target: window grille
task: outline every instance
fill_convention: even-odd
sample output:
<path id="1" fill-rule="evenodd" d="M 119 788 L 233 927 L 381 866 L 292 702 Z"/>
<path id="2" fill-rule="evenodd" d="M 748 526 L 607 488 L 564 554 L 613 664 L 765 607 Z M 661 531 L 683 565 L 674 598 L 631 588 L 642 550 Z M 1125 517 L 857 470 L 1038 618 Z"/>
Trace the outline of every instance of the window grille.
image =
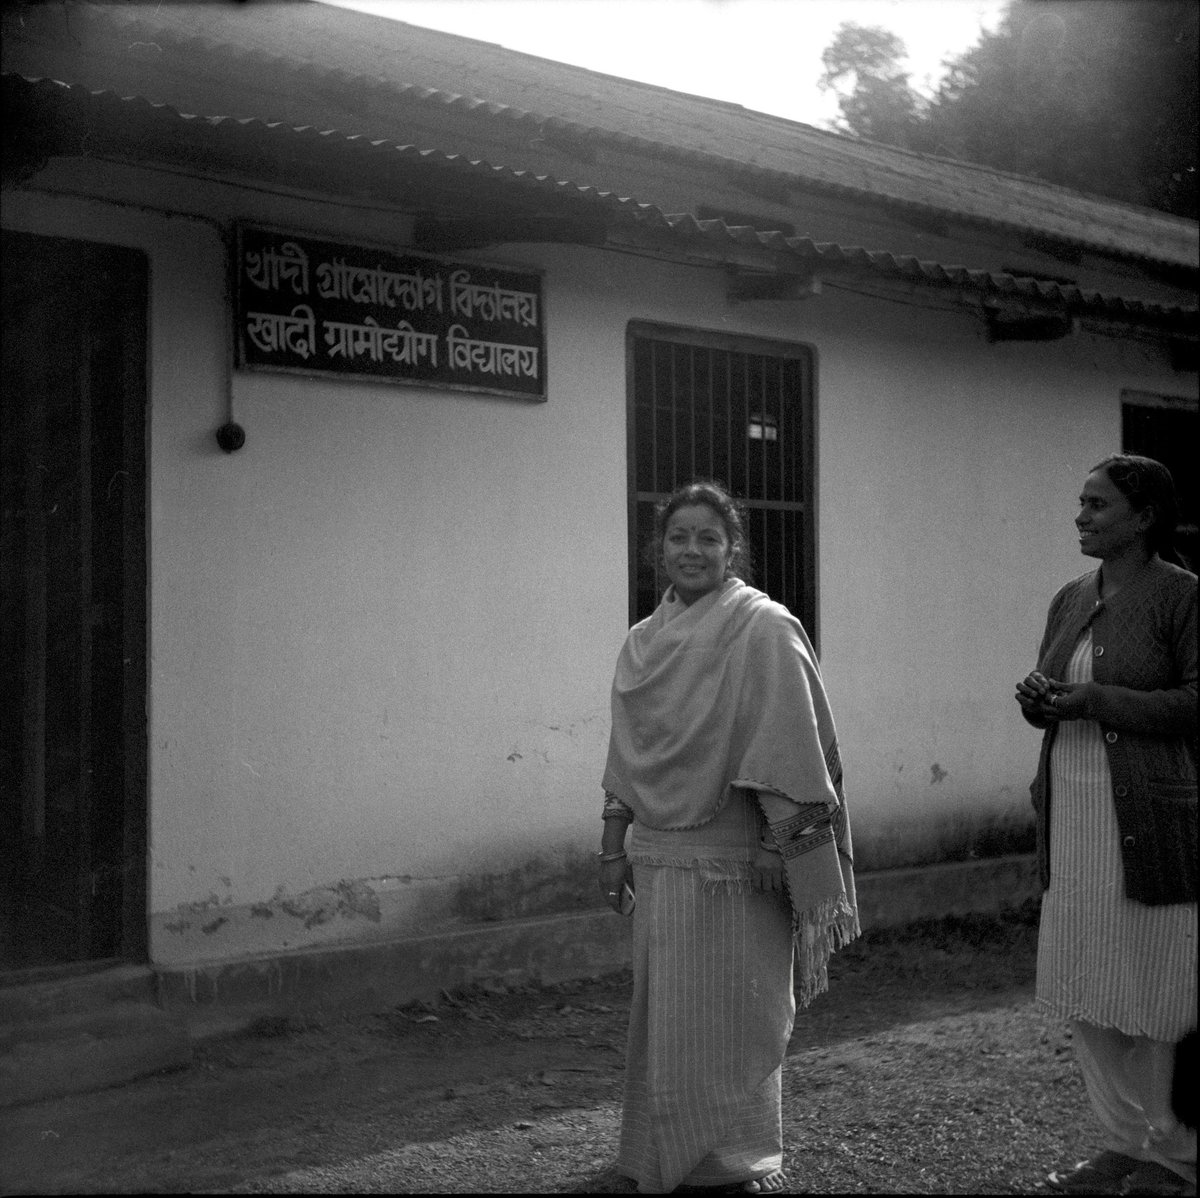
<path id="1" fill-rule="evenodd" d="M 754 569 L 753 584 L 789 608 L 816 642 L 814 486 L 813 363 L 809 349 L 789 344 L 695 332 L 645 324 L 632 324 L 628 340 L 630 543 L 630 616 L 633 623 L 651 613 L 667 584 L 657 557 L 646 552 L 653 535 L 654 506 L 681 485 L 699 478 L 719 481 L 746 506 Z"/>

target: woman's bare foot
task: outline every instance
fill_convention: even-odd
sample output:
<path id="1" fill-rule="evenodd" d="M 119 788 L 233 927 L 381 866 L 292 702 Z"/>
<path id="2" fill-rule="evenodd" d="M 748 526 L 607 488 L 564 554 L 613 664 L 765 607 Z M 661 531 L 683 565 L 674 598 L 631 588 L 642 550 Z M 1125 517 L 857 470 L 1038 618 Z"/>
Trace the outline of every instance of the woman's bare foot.
<path id="1" fill-rule="evenodd" d="M 782 1170 L 776 1170 L 762 1177 L 748 1181 L 742 1186 L 743 1191 L 750 1194 L 780 1193 L 787 1184 L 787 1179 Z"/>

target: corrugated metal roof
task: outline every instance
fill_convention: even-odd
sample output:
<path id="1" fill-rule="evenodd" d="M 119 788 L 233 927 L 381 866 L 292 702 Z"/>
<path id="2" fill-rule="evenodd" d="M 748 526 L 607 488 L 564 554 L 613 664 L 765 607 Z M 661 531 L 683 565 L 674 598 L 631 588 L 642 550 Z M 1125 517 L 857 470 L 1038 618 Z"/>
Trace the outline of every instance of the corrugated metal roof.
<path id="1" fill-rule="evenodd" d="M 963 162 L 910 153 L 747 110 L 739 105 L 692 96 L 515 52 L 492 44 L 314 3 L 71 5 L 77 33 L 88 19 L 129 48 L 125 59 L 114 55 L 103 68 L 119 74 L 136 59 L 140 69 L 156 56 L 200 64 L 190 85 L 193 96 L 203 95 L 204 77 L 217 59 L 235 63 L 248 82 L 235 93 L 214 74 L 210 86 L 223 89 L 201 110 L 381 135 L 401 142 L 404 113 L 419 108 L 470 114 L 495 126 L 528 128 L 532 135 L 558 134 L 580 143 L 620 144 L 652 156 L 723 165 L 764 178 L 876 201 L 910 211 L 947 214 L 1000 229 L 1015 229 L 1116 255 L 1193 268 L 1200 265 L 1196 223 Z M 56 72 L 28 68 L 32 45 L 14 47 L 10 69 L 36 74 Z M 122 87 L 117 78 L 54 76 L 102 87 Z M 189 111 L 185 94 L 146 94 Z M 513 149 L 510 164 L 524 166 Z"/>
<path id="2" fill-rule="evenodd" d="M 864 273 L 942 288 L 974 292 L 983 297 L 1044 305 L 1070 314 L 1115 317 L 1143 316 L 1175 323 L 1178 319 L 1180 331 L 1191 328 L 1198 309 L 1194 306 L 1171 305 L 1108 294 L 1071 285 L 921 260 L 915 257 L 829 243 L 816 243 L 811 239 L 730 226 L 721 221 L 698 221 L 689 214 L 663 216 L 676 233 L 712 240 L 729 240 L 791 254 L 815 274 Z M 637 218 L 647 221 L 657 219 L 653 213 L 639 213 Z"/>
<path id="3" fill-rule="evenodd" d="M 495 196 L 511 195 L 522 211 L 598 213 L 613 237 L 625 230 L 649 237 L 666 256 L 694 247 L 714 261 L 728 260 L 727 250 L 753 251 L 762 267 L 785 273 L 867 276 L 957 291 L 958 296 L 1034 305 L 1073 315 L 1102 317 L 1155 327 L 1176 335 L 1194 336 L 1196 308 L 1155 302 L 995 272 L 976 270 L 877 251 L 729 225 L 722 220 L 698 220 L 691 214 L 668 214 L 651 204 L 576 183 L 417 146 L 258 119 L 182 114 L 170 106 L 47 80 L 29 80 L 10 74 L 3 77 L 5 107 L 18 128 L 34 127 L 59 152 L 81 152 L 151 163 L 164 154 L 176 156 L 194 169 L 264 168 L 282 147 L 289 147 L 289 169 L 308 180 L 313 165 L 330 158 L 340 173 L 350 154 L 373 171 L 399 167 L 463 179 L 488 191 L 484 211 L 492 210 Z"/>
<path id="4" fill-rule="evenodd" d="M 309 126 L 295 126 L 252 118 L 181 113 L 171 105 L 53 80 L 3 74 L 5 108 L 12 117 L 34 112 L 34 119 L 28 122 L 57 154 L 104 157 L 111 154 L 129 161 L 154 162 L 164 147 L 153 135 L 165 133 L 180 140 L 180 155 L 201 171 L 206 167 L 227 165 L 217 158 L 208 163 L 195 157 L 195 145 L 184 145 L 182 137 L 215 145 L 241 143 L 251 150 L 242 160 L 265 162 L 286 141 L 301 141 L 313 154 L 347 152 L 373 155 L 377 161 L 399 162 L 411 167 L 434 167 L 481 182 L 492 181 L 515 188 L 531 189 L 543 199 L 560 199 L 566 203 L 583 201 L 607 210 L 631 213 L 639 209 L 663 219 L 653 206 L 592 187 L 438 150 Z M 65 145 L 55 137 L 61 130 L 75 143 Z M 7 129 L 11 136 L 22 126 L 19 120 Z M 94 123 L 97 118 L 108 118 L 106 123 Z"/>

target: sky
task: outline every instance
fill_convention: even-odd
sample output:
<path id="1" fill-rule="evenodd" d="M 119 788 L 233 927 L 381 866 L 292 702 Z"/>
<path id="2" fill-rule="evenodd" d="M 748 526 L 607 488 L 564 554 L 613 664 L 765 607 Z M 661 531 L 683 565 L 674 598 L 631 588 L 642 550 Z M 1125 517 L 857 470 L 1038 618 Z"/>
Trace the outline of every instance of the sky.
<path id="1" fill-rule="evenodd" d="M 917 90 L 931 94 L 941 76 L 943 60 L 976 44 L 983 29 L 994 30 L 1005 7 L 1004 0 L 324 0 L 331 3 L 503 45 L 508 48 L 684 92 L 735 102 L 748 108 L 827 128 L 838 115 L 836 94 L 818 89 L 822 53 L 843 21 L 882 26 L 902 38 L 910 55 L 904 66 Z"/>

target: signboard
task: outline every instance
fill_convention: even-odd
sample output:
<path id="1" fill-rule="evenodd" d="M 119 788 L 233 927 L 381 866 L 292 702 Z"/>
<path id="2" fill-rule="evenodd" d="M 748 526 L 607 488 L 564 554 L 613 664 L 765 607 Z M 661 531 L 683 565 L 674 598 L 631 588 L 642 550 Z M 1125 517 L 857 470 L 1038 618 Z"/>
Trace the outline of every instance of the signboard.
<path id="1" fill-rule="evenodd" d="M 330 242 L 247 226 L 238 226 L 235 307 L 237 365 L 242 368 L 287 371 L 489 391 L 541 400 L 546 398 L 544 312 L 540 275 Z"/>

